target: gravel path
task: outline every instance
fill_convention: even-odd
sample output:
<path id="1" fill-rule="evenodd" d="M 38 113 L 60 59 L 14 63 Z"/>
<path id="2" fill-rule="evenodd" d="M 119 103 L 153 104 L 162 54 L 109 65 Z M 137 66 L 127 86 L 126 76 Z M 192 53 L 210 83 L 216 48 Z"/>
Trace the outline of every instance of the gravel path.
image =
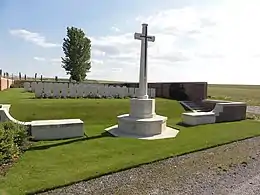
<path id="1" fill-rule="evenodd" d="M 41 193 L 46 195 L 55 194 L 100 194 L 104 195 L 119 194 L 125 195 L 130 194 L 142 195 L 155 194 L 165 195 L 169 194 L 186 195 L 204 195 L 215 194 L 220 195 L 224 194 L 237 195 L 249 195 L 260 194 L 260 136 L 242 141 L 198 152 L 153 163 L 99 178 L 79 183 L 66 187 L 43 193 Z"/>
<path id="2" fill-rule="evenodd" d="M 260 114 L 260 106 L 247 106 L 247 112 L 250 113 L 256 114 Z"/>

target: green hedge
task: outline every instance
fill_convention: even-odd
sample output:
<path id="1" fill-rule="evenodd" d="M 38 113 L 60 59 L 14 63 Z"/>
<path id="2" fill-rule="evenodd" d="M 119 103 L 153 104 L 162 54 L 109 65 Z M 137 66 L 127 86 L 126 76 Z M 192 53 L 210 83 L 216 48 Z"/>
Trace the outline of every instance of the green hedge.
<path id="1" fill-rule="evenodd" d="M 5 123 L 0 123 L 0 165 L 11 161 L 19 157 L 20 154 L 28 147 L 29 143 L 29 138 L 27 128 L 21 125 L 16 124 L 11 122 L 3 122 Z"/>

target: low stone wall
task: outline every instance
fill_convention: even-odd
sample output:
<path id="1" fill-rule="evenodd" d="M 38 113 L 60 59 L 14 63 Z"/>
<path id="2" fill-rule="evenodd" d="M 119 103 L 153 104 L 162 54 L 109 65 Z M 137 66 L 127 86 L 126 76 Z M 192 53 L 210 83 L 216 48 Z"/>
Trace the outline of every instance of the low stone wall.
<path id="1" fill-rule="evenodd" d="M 217 116 L 216 117 L 216 122 L 229 122 L 234 121 L 245 120 L 246 118 L 246 114 L 247 104 L 243 102 L 235 102 L 220 100 L 203 100 L 201 103 L 204 107 L 212 111 L 217 109 L 221 110 Z"/>
<path id="2" fill-rule="evenodd" d="M 219 100 L 215 100 L 205 99 L 201 101 L 198 101 L 194 102 L 198 105 L 202 106 L 203 107 L 207 110 L 210 111 L 214 109 L 217 103 L 229 103 L 232 101 Z"/>
<path id="3" fill-rule="evenodd" d="M 196 102 L 197 101 L 202 101 L 202 100 L 207 98 L 207 86 L 208 88 L 207 82 L 164 82 L 159 82 L 155 83 L 148 83 L 148 88 L 155 88 L 156 92 L 156 97 L 171 99 L 182 101 L 180 100 L 188 100 Z M 94 83 L 97 84 L 105 84 L 109 86 L 125 86 L 129 88 L 138 88 L 140 84 L 136 83 L 130 83 L 118 82 L 116 83 Z M 17 87 L 22 87 L 23 89 L 24 82 L 34 82 L 34 80 L 15 80 L 15 82 L 14 86 Z M 69 83 L 66 81 L 58 81 L 58 83 Z M 52 81 L 43 81 L 46 82 L 54 82 Z"/>
<path id="4" fill-rule="evenodd" d="M 10 87 L 14 82 L 14 80 L 8 78 L 0 77 L 0 91 L 10 88 Z"/>
<path id="5" fill-rule="evenodd" d="M 197 101 L 202 101 L 202 100 L 207 98 L 207 86 L 208 88 L 207 82 L 171 82 L 167 83 L 159 82 L 157 83 L 148 83 L 148 88 L 155 88 L 156 90 L 156 97 L 158 97 L 170 99 L 179 100 L 179 101 L 188 100 L 196 102 Z M 115 85 L 125 85 L 129 87 L 138 87 L 138 83 L 120 83 Z"/>
<path id="6" fill-rule="evenodd" d="M 222 107 L 223 111 L 219 113 L 219 116 L 216 116 L 216 122 L 227 122 L 236 121 L 245 120 L 246 118 L 246 109 L 247 105 L 244 103 L 239 103 L 233 102 L 235 103 L 219 103 Z"/>

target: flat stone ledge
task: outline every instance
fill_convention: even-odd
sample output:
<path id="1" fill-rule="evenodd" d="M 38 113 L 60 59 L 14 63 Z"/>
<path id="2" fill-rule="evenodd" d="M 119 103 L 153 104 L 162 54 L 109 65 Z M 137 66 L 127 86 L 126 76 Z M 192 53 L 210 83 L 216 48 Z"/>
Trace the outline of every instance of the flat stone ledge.
<path id="1" fill-rule="evenodd" d="M 31 135 L 34 140 L 50 140 L 63 139 L 70 138 L 83 137 L 84 135 L 84 124 L 82 120 L 78 119 L 63 119 L 59 120 L 44 120 L 32 121 L 31 124 Z"/>
<path id="2" fill-rule="evenodd" d="M 191 113 L 187 112 L 189 113 L 183 113 L 182 115 L 190 116 L 195 117 L 210 116 L 215 116 L 215 113 L 213 112 L 189 112 Z"/>
<path id="3" fill-rule="evenodd" d="M 212 124 L 216 122 L 216 117 L 214 112 L 192 112 L 190 113 L 183 113 L 182 116 L 182 123 L 191 126 L 193 126 L 205 124 Z"/>
<path id="4" fill-rule="evenodd" d="M 166 127 L 164 131 L 160 134 L 155 135 L 151 136 L 141 136 L 139 135 L 126 133 L 119 129 L 118 126 L 119 125 L 115 125 L 105 129 L 105 131 L 109 132 L 112 135 L 116 137 L 136 138 L 138 139 L 149 140 L 156 140 L 161 139 L 172 138 L 176 137 L 179 132 L 179 130 L 170 127 Z"/>
<path id="5" fill-rule="evenodd" d="M 55 125 L 62 125 L 77 124 L 83 124 L 83 121 L 79 119 L 59 119 L 55 120 L 36 120 L 31 122 L 31 125 L 34 126 L 41 126 L 50 125 L 48 126 Z"/>
<path id="6" fill-rule="evenodd" d="M 117 116 L 117 118 L 123 120 L 131 122 L 163 122 L 167 121 L 167 117 L 158 115 L 153 116 L 155 117 L 149 118 L 136 118 L 129 115 L 131 114 L 122 114 L 124 115 Z"/>

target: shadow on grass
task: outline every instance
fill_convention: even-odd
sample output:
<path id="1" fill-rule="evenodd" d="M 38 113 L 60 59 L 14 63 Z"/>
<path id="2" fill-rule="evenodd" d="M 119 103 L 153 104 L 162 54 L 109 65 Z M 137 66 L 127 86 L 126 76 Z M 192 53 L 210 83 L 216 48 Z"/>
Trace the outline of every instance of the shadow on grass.
<path id="1" fill-rule="evenodd" d="M 185 124 L 182 122 L 180 122 L 176 123 L 177 126 L 186 127 L 186 128 L 191 127 L 201 126 L 206 125 L 222 124 L 226 124 L 240 122 L 245 120 L 244 118 L 243 120 L 239 120 L 227 121 L 217 121 L 214 123 L 209 123 L 205 124 L 193 125 L 195 126 L 191 125 Z M 247 120 L 249 120 L 248 118 Z"/>
<path id="2" fill-rule="evenodd" d="M 186 124 L 182 122 L 179 122 L 175 124 L 182 127 L 193 127 L 193 126 Z"/>
<path id="3" fill-rule="evenodd" d="M 69 186 L 80 182 L 87 181 L 103 176 L 109 175 L 115 173 L 127 170 L 132 168 L 136 168 L 146 165 L 158 162 L 172 158 L 175 158 L 197 152 L 208 150 L 212 148 L 215 148 L 220 146 L 229 144 L 237 142 L 237 143 L 245 140 L 257 137 L 259 137 L 260 135 L 253 135 L 247 137 L 229 141 L 224 142 L 220 144 L 214 144 L 210 146 L 199 148 L 194 150 L 186 151 L 188 152 L 174 154 L 167 157 L 165 157 L 147 162 L 139 163 L 141 164 L 132 165 L 122 168 L 117 169 L 119 170 L 113 171 L 109 171 L 105 173 L 101 173 L 94 176 L 86 177 L 85 179 L 81 179 L 76 181 L 65 183 L 67 184 L 58 185 L 54 187 L 47 188 L 26 193 L 26 195 L 33 195 L 46 192 L 60 188 Z"/>
<path id="4" fill-rule="evenodd" d="M 39 146 L 35 146 L 28 149 L 26 151 L 43 150 L 48 149 L 54 147 L 65 145 L 77 142 L 80 142 L 88 140 L 97 139 L 107 137 L 115 137 L 113 136 L 109 133 L 108 132 L 104 132 L 100 134 L 100 135 L 88 137 L 87 136 L 83 138 L 73 139 L 74 140 L 68 139 L 67 141 L 56 143 L 50 144 Z M 46 141 L 48 141 L 47 139 Z M 56 139 L 55 141 L 57 141 Z"/>

